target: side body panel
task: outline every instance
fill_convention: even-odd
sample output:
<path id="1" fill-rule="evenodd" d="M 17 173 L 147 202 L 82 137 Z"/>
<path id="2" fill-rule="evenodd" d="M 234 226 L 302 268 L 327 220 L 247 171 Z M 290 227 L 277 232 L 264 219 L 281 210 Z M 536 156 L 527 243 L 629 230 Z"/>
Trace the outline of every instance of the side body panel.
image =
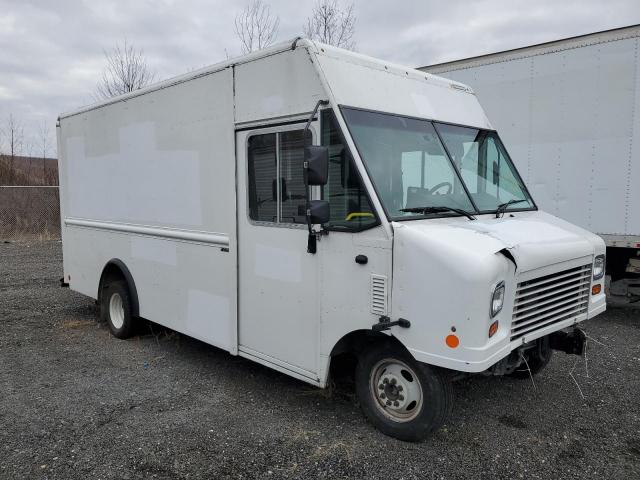
<path id="1" fill-rule="evenodd" d="M 238 128 L 246 124 L 251 124 L 289 120 L 291 116 L 311 112 L 318 100 L 328 98 L 315 69 L 311 63 L 308 50 L 304 48 L 298 48 L 235 66 L 235 121 Z"/>
<path id="2" fill-rule="evenodd" d="M 60 138 L 60 181 L 62 194 L 64 274 L 72 289 L 95 298 L 102 269 L 111 258 L 118 258 L 128 267 L 135 281 L 139 299 L 141 316 L 232 352 L 237 349 L 235 174 L 233 119 L 233 74 L 230 68 L 195 79 L 61 119 Z"/>
<path id="3" fill-rule="evenodd" d="M 342 337 L 353 331 L 360 330 L 368 330 L 379 321 L 380 315 L 391 315 L 392 259 L 392 240 L 387 237 L 383 228 L 379 226 L 359 233 L 330 232 L 328 236 L 322 238 L 318 245 L 318 254 L 321 258 L 320 297 L 321 316 L 320 321 L 320 378 L 326 381 L 327 371 L 332 350 Z M 385 285 L 383 310 L 373 309 L 372 275 Z M 367 264 L 359 264 L 355 262 L 356 255 L 366 255 Z M 376 293 L 376 307 L 381 299 Z"/>

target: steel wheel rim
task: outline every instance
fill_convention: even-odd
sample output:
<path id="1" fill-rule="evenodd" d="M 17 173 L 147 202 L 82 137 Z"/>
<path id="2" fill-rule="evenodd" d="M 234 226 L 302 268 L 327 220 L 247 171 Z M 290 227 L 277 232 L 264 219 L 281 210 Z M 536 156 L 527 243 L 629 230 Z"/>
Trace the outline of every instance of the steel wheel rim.
<path id="1" fill-rule="evenodd" d="M 115 293 L 110 297 L 109 308 L 109 316 L 112 324 L 115 329 L 119 329 L 123 327 L 124 321 L 124 307 L 122 298 L 119 293 Z"/>
<path id="2" fill-rule="evenodd" d="M 422 388 L 418 377 L 412 368 L 405 363 L 396 359 L 389 358 L 380 361 L 371 369 L 370 384 L 370 392 L 374 400 L 374 404 L 383 415 L 396 422 L 408 422 L 417 417 L 423 408 L 423 397 Z"/>

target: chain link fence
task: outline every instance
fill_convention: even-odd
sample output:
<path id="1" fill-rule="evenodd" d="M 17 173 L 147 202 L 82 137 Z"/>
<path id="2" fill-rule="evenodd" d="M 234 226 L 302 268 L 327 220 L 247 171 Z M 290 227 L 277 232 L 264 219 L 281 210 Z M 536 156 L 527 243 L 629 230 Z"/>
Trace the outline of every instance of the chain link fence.
<path id="1" fill-rule="evenodd" d="M 60 227 L 59 186 L 24 186 L 12 185 L 10 186 L 0 186 L 0 241 L 52 240 L 60 238 Z"/>

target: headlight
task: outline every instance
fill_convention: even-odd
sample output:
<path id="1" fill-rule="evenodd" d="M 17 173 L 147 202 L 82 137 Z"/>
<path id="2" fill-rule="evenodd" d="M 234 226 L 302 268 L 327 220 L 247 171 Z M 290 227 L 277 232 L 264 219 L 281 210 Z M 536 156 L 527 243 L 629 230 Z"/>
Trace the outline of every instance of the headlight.
<path id="1" fill-rule="evenodd" d="M 601 279 L 604 275 L 605 271 L 605 255 L 599 255 L 595 257 L 593 265 L 593 280 L 597 280 Z"/>
<path id="2" fill-rule="evenodd" d="M 491 302 L 491 317 L 495 317 L 501 310 L 503 306 L 504 302 L 505 292 L 505 287 L 504 282 L 500 282 L 496 287 L 492 295 Z"/>

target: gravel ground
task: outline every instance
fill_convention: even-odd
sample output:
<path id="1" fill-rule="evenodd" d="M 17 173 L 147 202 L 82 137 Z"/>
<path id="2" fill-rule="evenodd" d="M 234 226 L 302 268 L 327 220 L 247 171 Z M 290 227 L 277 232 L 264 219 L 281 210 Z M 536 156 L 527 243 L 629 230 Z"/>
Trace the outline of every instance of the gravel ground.
<path id="1" fill-rule="evenodd" d="M 417 444 L 402 443 L 379 433 L 368 424 L 357 407 L 351 387 L 342 386 L 328 393 L 248 361 L 156 326 L 146 325 L 142 334 L 128 341 L 116 340 L 99 320 L 92 300 L 57 285 L 62 272 L 60 243 L 1 244 L 0 254 L 0 478 L 120 479 L 153 478 L 489 478 L 640 479 L 640 311 L 610 310 L 584 326 L 592 340 L 588 346 L 588 377 L 585 361 L 557 353 L 551 365 L 532 382 L 501 378 L 474 377 L 455 383 L 455 410 L 447 425 L 427 441 Z M 570 376 L 571 371 L 585 398 Z"/>

